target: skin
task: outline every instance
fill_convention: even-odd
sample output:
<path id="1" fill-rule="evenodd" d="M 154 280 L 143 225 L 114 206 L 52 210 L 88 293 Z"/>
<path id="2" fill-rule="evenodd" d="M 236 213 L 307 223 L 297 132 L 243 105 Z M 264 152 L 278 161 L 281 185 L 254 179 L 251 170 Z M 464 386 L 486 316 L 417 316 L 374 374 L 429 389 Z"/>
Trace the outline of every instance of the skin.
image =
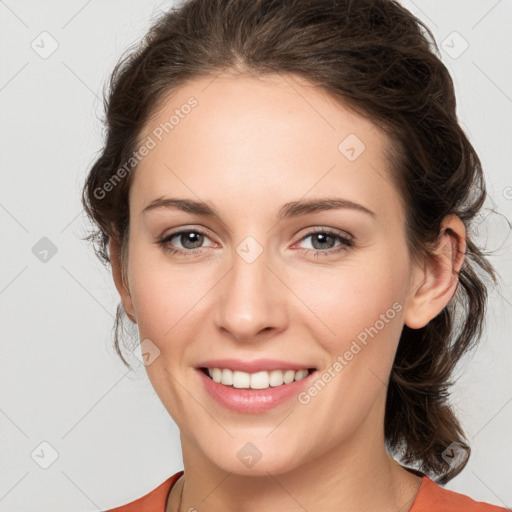
<path id="1" fill-rule="evenodd" d="M 406 245 L 403 204 L 390 179 L 384 151 L 390 141 L 377 125 L 335 102 L 330 96 L 296 76 L 284 75 L 259 78 L 226 74 L 197 79 L 180 88 L 162 102 L 140 136 L 145 137 L 193 95 L 199 103 L 138 165 L 130 193 L 130 220 L 126 283 L 122 279 L 117 242 L 111 241 L 113 276 L 125 311 L 137 324 L 141 340 L 150 339 L 161 353 L 146 369 L 153 388 L 180 429 L 185 474 L 172 489 L 166 511 L 176 511 L 183 486 L 182 510 L 241 511 L 357 510 L 408 511 L 419 489 L 420 478 L 402 468 L 385 450 L 383 430 L 387 382 L 403 325 L 420 329 L 442 310 L 454 294 L 465 251 L 465 228 L 455 215 L 445 218 L 437 249 L 438 261 L 427 259 L 414 266 Z M 225 409 L 209 398 L 194 368 L 202 360 L 220 357 L 247 359 L 272 358 L 295 361 L 325 371 L 362 331 L 376 322 L 396 301 L 402 308 L 307 406 L 293 399 L 263 414 L 242 414 Z M 339 197 L 361 204 L 375 213 L 375 217 L 351 208 L 321 211 L 278 221 L 278 209 L 288 201 Z M 208 201 L 220 212 L 220 220 L 167 208 L 140 213 L 152 201 L 163 196 Z M 155 242 L 180 228 L 207 230 L 207 236 L 198 239 L 199 253 L 173 256 Z M 348 134 L 356 134 L 367 148 L 352 162 L 337 149 Z M 236 253 L 237 246 L 250 234 L 264 251 L 250 265 Z M 340 250 L 340 239 L 306 236 L 310 228 L 330 228 L 352 237 L 355 245 Z M 255 444 L 263 457 L 248 469 L 236 455 L 247 442 Z M 172 238 L 173 247 L 190 251 L 194 244 L 179 236 Z"/>

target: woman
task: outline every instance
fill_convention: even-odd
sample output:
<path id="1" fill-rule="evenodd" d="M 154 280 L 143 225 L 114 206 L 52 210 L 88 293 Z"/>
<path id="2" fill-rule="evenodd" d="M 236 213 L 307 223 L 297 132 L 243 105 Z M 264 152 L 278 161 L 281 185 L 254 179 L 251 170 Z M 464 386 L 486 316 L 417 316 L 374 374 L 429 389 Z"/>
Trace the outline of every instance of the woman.
<path id="1" fill-rule="evenodd" d="M 119 353 L 119 328 L 124 312 L 138 327 L 145 367 L 156 393 L 180 429 L 184 468 L 143 498 L 114 510 L 188 511 L 265 510 L 493 511 L 506 510 L 441 488 L 464 468 L 470 451 L 460 424 L 449 405 L 447 391 L 456 361 L 478 341 L 485 312 L 486 286 L 476 272 L 478 266 L 495 281 L 495 271 L 467 233 L 486 196 L 480 160 L 457 122 L 453 84 L 446 68 L 430 48 L 428 28 L 395 1 L 190 0 L 160 17 L 137 50 L 120 61 L 112 76 L 107 109 L 107 139 L 102 153 L 91 170 L 84 188 L 84 206 L 98 229 L 91 236 L 100 257 L 110 265 L 121 300 L 116 322 L 116 347 Z"/>

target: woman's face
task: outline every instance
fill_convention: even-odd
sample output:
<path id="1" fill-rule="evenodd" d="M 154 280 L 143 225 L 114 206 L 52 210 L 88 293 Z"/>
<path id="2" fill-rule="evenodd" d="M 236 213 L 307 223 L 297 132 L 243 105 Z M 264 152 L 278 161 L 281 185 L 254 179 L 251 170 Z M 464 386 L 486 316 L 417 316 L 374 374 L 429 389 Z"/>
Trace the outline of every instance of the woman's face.
<path id="1" fill-rule="evenodd" d="M 391 180 L 384 152 L 388 140 L 378 126 L 335 103 L 330 96 L 291 76 L 260 79 L 223 75 L 192 81 L 167 99 L 140 136 L 147 149 L 136 170 L 130 194 L 130 222 L 127 271 L 130 295 L 122 304 L 135 316 L 147 361 L 147 374 L 160 399 L 180 428 L 185 458 L 206 460 L 230 472 L 250 475 L 285 472 L 323 455 L 339 453 L 354 457 L 361 447 L 383 442 L 382 433 L 386 386 L 416 276 L 407 251 L 403 207 Z M 264 388 L 266 375 L 246 376 L 263 370 L 315 368 L 315 372 L 296 382 L 252 391 L 215 382 L 198 368 L 215 359 L 234 359 L 249 372 L 236 374 L 237 387 L 251 381 Z M 164 204 L 153 202 L 164 199 L 206 203 L 217 215 Z M 211 364 L 235 371 L 236 361 Z M 278 384 L 280 372 L 268 373 Z M 243 362 L 256 362 L 256 366 L 244 367 Z M 221 376 L 229 383 L 229 370 Z"/>

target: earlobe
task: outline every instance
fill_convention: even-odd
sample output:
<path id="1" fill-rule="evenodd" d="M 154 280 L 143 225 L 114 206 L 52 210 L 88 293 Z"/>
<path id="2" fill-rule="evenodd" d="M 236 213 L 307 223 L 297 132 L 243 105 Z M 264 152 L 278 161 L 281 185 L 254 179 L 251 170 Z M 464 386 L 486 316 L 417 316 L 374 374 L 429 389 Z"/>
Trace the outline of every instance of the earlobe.
<path id="1" fill-rule="evenodd" d="M 433 255 L 424 262 L 423 268 L 416 269 L 412 287 L 409 293 L 404 319 L 405 324 L 412 329 L 418 329 L 427 325 L 430 320 L 438 315 L 449 302 L 455 293 L 458 283 L 458 274 L 463 264 L 466 250 L 466 230 L 462 221 L 456 215 L 449 215 L 444 220 L 441 227 L 438 245 Z"/>
<path id="2" fill-rule="evenodd" d="M 109 242 L 109 252 L 113 278 L 115 285 L 120 297 L 123 308 L 126 314 L 132 322 L 136 323 L 133 305 L 129 289 L 127 284 L 123 279 L 121 267 L 120 249 L 118 241 L 113 237 L 111 235 Z"/>

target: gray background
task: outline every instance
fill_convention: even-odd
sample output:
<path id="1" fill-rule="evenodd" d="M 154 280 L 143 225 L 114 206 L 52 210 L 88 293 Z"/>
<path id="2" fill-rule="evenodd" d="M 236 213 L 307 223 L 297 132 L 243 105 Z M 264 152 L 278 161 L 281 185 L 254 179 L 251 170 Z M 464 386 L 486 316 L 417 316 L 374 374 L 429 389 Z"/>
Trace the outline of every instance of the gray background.
<path id="1" fill-rule="evenodd" d="M 113 352 L 111 330 L 118 298 L 111 278 L 82 239 L 87 227 L 79 199 L 83 179 L 101 146 L 102 87 L 122 52 L 142 37 L 156 15 L 171 4 L 163 1 L 32 1 L 0 0 L 0 115 L 1 143 L 0 221 L 2 230 L 0 260 L 1 356 L 0 360 L 1 512 L 92 511 L 118 505 L 144 495 L 182 467 L 178 430 L 153 391 L 142 365 L 129 374 Z M 452 397 L 474 451 L 468 467 L 446 487 L 484 501 L 512 507 L 512 429 L 512 344 L 511 241 L 507 231 L 512 214 L 512 75 L 511 0 L 415 0 L 402 3 L 431 27 L 456 84 L 459 117 L 482 160 L 492 201 L 487 205 L 501 212 L 482 221 L 479 239 L 495 252 L 491 260 L 501 274 L 501 289 L 491 292 L 491 305 L 482 344 L 463 364 Z M 54 449 L 58 458 L 46 469 L 40 467 L 51 463 Z M 48 57 L 54 43 L 59 47 Z"/>

